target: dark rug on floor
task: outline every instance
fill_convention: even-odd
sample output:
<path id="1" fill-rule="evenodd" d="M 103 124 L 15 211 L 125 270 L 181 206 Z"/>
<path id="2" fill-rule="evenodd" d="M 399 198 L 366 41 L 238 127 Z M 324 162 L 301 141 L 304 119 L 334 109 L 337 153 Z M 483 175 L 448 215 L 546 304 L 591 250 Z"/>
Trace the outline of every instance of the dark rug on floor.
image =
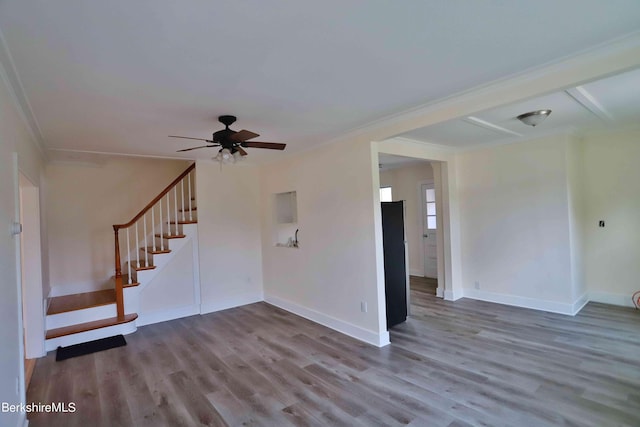
<path id="1" fill-rule="evenodd" d="M 116 335 L 118 336 L 109 337 L 88 342 L 65 347 L 58 347 L 56 354 L 56 361 L 60 361 L 75 357 L 76 357 L 114 348 L 124 346 L 127 344 L 123 335 Z"/>

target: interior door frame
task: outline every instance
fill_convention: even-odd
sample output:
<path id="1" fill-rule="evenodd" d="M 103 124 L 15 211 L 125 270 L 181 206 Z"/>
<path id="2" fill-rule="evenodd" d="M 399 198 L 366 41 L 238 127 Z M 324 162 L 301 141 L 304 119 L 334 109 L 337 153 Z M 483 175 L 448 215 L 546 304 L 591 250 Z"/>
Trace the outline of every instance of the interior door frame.
<path id="1" fill-rule="evenodd" d="M 40 190 L 37 184 L 19 169 L 18 173 L 19 187 L 19 213 L 18 220 L 22 225 L 22 231 L 19 236 L 20 244 L 20 267 L 23 317 L 23 327 L 25 350 L 25 357 L 29 359 L 42 357 L 46 354 L 44 342 L 45 330 L 44 300 L 42 287 L 43 279 L 42 269 L 40 205 Z"/>

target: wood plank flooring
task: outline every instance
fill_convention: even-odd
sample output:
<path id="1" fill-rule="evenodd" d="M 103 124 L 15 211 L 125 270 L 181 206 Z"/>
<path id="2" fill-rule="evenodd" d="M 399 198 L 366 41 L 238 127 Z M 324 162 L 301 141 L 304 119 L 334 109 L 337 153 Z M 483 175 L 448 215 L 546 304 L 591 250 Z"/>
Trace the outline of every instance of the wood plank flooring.
<path id="1" fill-rule="evenodd" d="M 419 290 L 412 290 L 412 318 L 391 330 L 392 345 L 377 349 L 264 303 L 142 327 L 134 334 L 127 336 L 128 346 L 56 363 L 54 351 L 38 361 L 27 398 L 32 402 L 76 402 L 77 412 L 69 414 L 32 413 L 29 417 L 31 427 L 48 426 L 293 426 L 539 426 L 640 426 L 640 311 L 591 303 L 576 318 L 464 299 L 454 302 L 443 301 Z"/>

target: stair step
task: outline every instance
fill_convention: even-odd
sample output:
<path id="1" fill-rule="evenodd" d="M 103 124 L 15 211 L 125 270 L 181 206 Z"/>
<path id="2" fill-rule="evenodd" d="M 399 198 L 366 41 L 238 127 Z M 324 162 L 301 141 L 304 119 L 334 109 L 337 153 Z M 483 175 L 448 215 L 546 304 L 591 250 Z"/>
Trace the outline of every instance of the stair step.
<path id="1" fill-rule="evenodd" d="M 186 224 L 196 224 L 197 222 L 197 220 L 195 219 L 193 220 L 179 220 L 177 223 L 177 224 L 181 225 Z M 175 225 L 176 223 L 175 221 L 172 221 L 168 224 Z"/>
<path id="2" fill-rule="evenodd" d="M 148 270 L 154 269 L 157 267 L 151 264 L 147 265 L 145 261 L 131 261 L 131 267 L 137 271 Z"/>
<path id="3" fill-rule="evenodd" d="M 169 235 L 165 233 L 166 234 L 159 235 L 161 234 L 155 234 L 155 237 L 167 239 L 185 238 L 187 236 L 183 234 L 179 234 L 177 235 L 175 234 Z"/>
<path id="4" fill-rule="evenodd" d="M 127 283 L 129 282 L 129 275 L 127 274 L 123 274 L 122 276 L 123 284 L 123 288 L 138 286 L 140 283 L 135 280 L 135 278 L 132 278 L 132 282 L 131 284 Z M 112 280 L 114 281 L 114 289 L 115 287 L 115 276 L 112 276 Z M 133 265 L 132 268 L 133 270 Z"/>
<path id="5" fill-rule="evenodd" d="M 150 254 L 164 254 L 169 253 L 172 251 L 169 249 L 162 249 L 157 246 L 156 245 L 156 249 L 153 249 L 152 245 L 151 247 L 141 248 L 140 249 L 141 251 L 145 251 Z"/>
<path id="6" fill-rule="evenodd" d="M 46 334 L 46 339 L 51 339 L 72 334 L 89 331 L 102 328 L 121 324 L 130 322 L 134 320 L 139 316 L 135 313 L 131 314 L 128 314 L 121 318 L 116 317 L 98 320 L 60 328 L 48 330 Z"/>
<path id="7" fill-rule="evenodd" d="M 197 207 L 193 206 L 192 205 L 191 209 L 187 208 L 181 209 L 179 209 L 180 212 L 184 212 L 195 211 L 197 210 Z"/>
<path id="8" fill-rule="evenodd" d="M 104 290 L 54 297 L 51 300 L 47 311 L 47 315 L 51 315 L 94 307 L 111 304 L 116 302 L 115 289 L 106 289 Z"/>

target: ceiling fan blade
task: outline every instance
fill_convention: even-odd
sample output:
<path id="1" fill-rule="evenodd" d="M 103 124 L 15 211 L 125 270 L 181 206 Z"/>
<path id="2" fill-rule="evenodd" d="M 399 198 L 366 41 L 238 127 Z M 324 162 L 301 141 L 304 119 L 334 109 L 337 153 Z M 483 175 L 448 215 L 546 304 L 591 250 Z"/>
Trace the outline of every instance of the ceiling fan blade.
<path id="1" fill-rule="evenodd" d="M 255 141 L 253 142 L 243 142 L 241 143 L 242 147 L 260 148 L 280 150 L 284 150 L 286 146 L 287 145 L 283 143 L 261 142 Z"/>
<path id="2" fill-rule="evenodd" d="M 242 155 L 240 156 L 246 156 L 248 154 L 242 147 L 238 146 L 236 146 L 237 151 Z"/>
<path id="3" fill-rule="evenodd" d="M 218 145 L 205 145 L 207 146 L 202 146 L 189 148 L 185 149 L 177 150 L 177 152 L 182 152 L 189 151 L 202 148 L 215 147 L 220 146 Z"/>
<path id="4" fill-rule="evenodd" d="M 209 142 L 213 142 L 213 141 L 201 138 L 186 137 L 182 136 L 169 135 L 168 137 L 179 138 L 186 139 L 197 140 Z"/>
<path id="5" fill-rule="evenodd" d="M 229 138 L 237 142 L 243 142 L 247 140 L 252 139 L 259 136 L 259 134 L 246 130 L 241 130 L 230 136 L 232 137 Z"/>

